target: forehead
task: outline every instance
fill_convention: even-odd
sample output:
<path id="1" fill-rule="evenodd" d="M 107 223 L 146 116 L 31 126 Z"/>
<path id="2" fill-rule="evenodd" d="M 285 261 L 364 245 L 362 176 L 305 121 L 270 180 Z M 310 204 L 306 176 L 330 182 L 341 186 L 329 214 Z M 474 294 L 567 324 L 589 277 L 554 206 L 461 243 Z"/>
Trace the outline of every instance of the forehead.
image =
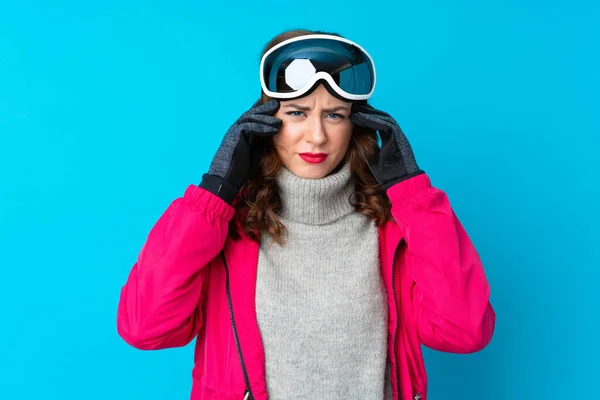
<path id="1" fill-rule="evenodd" d="M 300 104 L 304 105 L 319 104 L 329 106 L 348 106 L 352 104 L 342 100 L 330 94 L 322 83 L 317 88 L 309 94 L 305 96 L 296 99 L 290 100 L 281 101 L 281 105 L 290 104 Z"/>

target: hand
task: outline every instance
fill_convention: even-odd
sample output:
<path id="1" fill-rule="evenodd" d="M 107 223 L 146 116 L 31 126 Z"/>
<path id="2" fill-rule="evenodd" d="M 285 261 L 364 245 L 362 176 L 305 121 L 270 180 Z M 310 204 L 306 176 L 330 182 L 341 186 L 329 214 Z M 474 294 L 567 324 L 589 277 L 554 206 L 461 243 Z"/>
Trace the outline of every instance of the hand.
<path id="1" fill-rule="evenodd" d="M 417 175 L 424 173 L 418 166 L 416 162 L 410 145 L 406 137 L 397 123 L 389 114 L 378 110 L 367 104 L 361 103 L 353 103 L 350 119 L 353 123 L 359 126 L 378 131 L 381 138 L 382 143 L 371 160 L 367 160 L 370 168 L 375 177 L 382 187 L 386 190 L 395 184 Z"/>
<path id="2" fill-rule="evenodd" d="M 251 109 L 244 113 L 228 130 L 211 163 L 208 173 L 203 175 L 202 181 L 199 186 L 215 194 L 231 205 L 235 197 L 250 174 L 258 165 L 260 159 L 258 149 L 252 147 L 252 137 L 266 137 L 276 135 L 283 121 L 273 116 L 279 108 L 280 104 L 278 100 L 272 100 L 262 105 L 257 105 L 260 101 L 256 102 Z"/>

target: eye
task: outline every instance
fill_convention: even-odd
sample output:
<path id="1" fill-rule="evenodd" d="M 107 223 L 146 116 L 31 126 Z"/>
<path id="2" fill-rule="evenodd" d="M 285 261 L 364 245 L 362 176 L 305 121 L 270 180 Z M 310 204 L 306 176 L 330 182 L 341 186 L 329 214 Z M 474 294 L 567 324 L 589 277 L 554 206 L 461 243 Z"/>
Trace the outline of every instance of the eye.
<path id="1" fill-rule="evenodd" d="M 342 119 L 346 118 L 345 116 L 337 113 L 331 113 L 326 116 L 333 118 L 334 119 Z"/>
<path id="2" fill-rule="evenodd" d="M 300 111 L 290 111 L 285 113 L 287 114 L 285 115 L 298 116 L 302 116 L 304 113 Z"/>

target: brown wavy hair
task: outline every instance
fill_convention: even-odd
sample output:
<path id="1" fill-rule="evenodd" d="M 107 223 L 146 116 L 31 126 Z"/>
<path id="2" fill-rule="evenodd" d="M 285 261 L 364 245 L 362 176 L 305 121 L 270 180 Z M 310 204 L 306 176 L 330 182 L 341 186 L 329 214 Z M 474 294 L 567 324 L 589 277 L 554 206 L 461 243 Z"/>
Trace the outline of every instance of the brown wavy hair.
<path id="1" fill-rule="evenodd" d="M 274 146 L 272 138 L 255 139 L 256 145 L 264 150 L 257 169 L 242 187 L 239 194 L 234 203 L 235 215 L 231 222 L 229 231 L 233 239 L 239 239 L 242 231 L 252 240 L 260 242 L 263 232 L 268 233 L 274 241 L 281 245 L 284 243 L 283 236 L 285 228 L 278 217 L 279 212 L 283 209 L 275 176 L 283 165 Z M 353 131 L 349 148 L 344 159 L 338 168 L 346 161 L 350 161 L 351 176 L 355 183 L 355 191 L 349 200 L 358 212 L 374 220 L 378 227 L 391 219 L 391 204 L 385 192 L 378 183 L 367 165 L 366 160 L 373 156 L 378 145 L 376 132 L 355 126 Z M 288 39 L 311 34 L 328 34 L 342 37 L 339 34 L 307 30 L 291 30 L 279 34 L 266 44 L 262 51 L 261 56 L 274 46 Z M 271 99 L 261 91 L 261 103 L 265 103 Z"/>

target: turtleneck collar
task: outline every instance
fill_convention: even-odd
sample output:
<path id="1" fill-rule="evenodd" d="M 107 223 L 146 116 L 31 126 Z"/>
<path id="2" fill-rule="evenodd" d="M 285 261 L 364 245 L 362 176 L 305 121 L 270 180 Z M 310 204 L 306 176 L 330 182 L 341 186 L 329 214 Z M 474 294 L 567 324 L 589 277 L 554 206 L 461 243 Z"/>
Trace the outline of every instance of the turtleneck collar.
<path id="1" fill-rule="evenodd" d="M 350 203 L 350 197 L 355 189 L 354 182 L 351 178 L 350 163 L 346 161 L 339 170 L 323 178 L 317 179 L 311 179 L 298 177 L 285 167 L 281 168 L 276 178 L 283 207 L 280 216 L 284 219 L 310 225 L 326 225 L 338 219 L 355 211 L 354 207 Z"/>

